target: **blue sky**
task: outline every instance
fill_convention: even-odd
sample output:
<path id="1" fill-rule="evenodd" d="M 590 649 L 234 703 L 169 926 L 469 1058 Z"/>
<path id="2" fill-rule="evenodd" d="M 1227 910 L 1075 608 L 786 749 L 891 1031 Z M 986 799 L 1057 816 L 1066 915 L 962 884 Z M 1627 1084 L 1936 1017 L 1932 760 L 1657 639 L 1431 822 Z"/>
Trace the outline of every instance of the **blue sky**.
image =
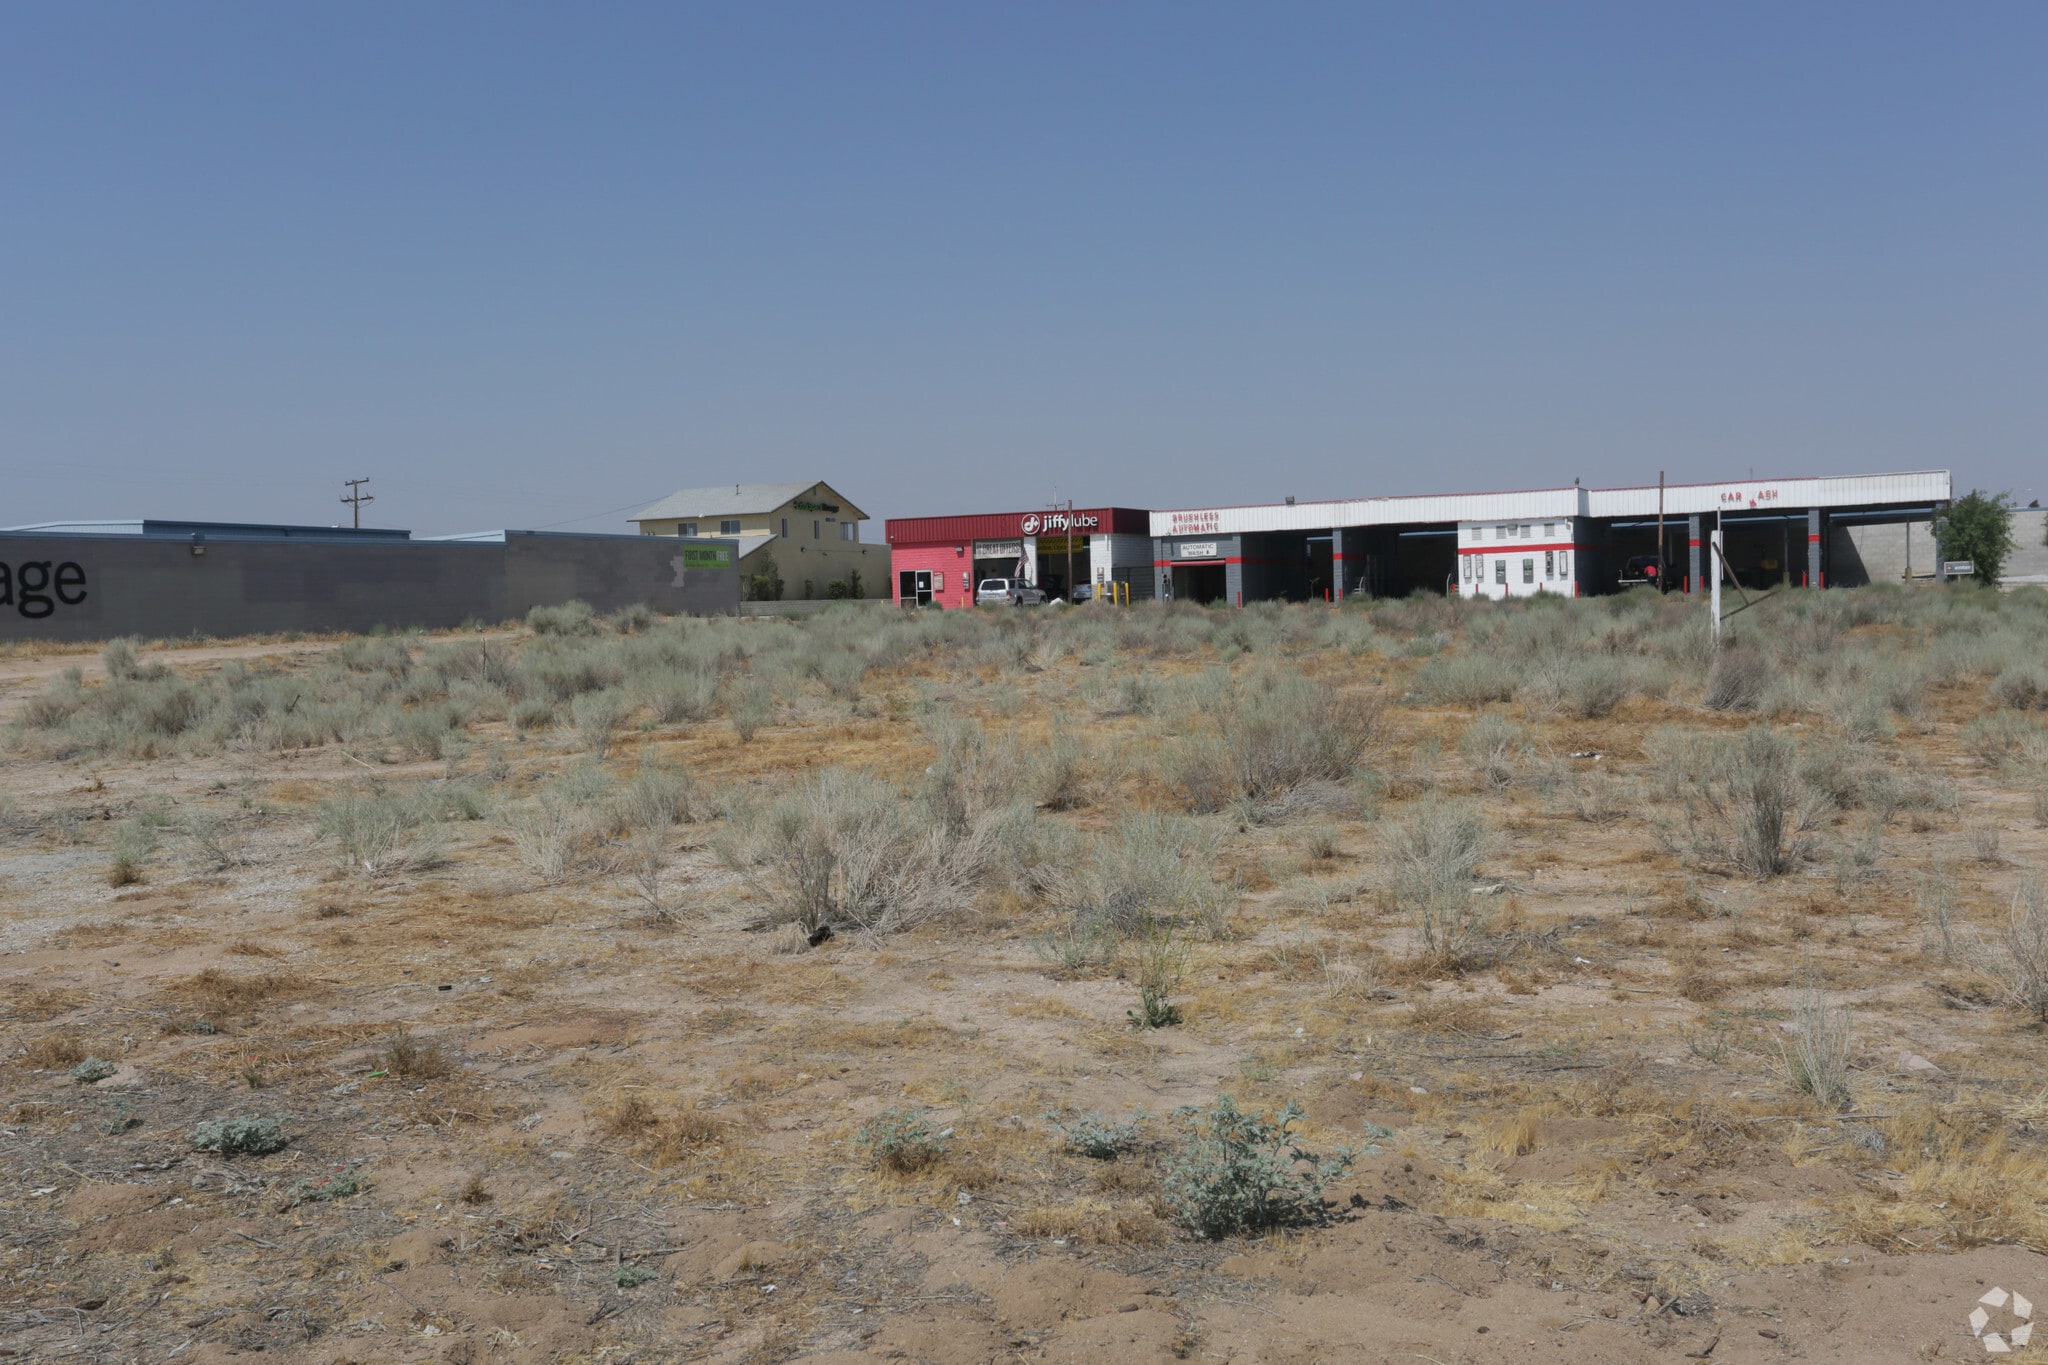
<path id="1" fill-rule="evenodd" d="M 623 531 L 621 508 L 696 483 L 825 477 L 877 516 L 1038 506 L 1051 498 L 1158 506 L 1537 485 L 1951 467 L 1959 480 L 2048 498 L 2040 450 L 2048 412 L 2048 5 L 1202 5 L 1149 5 L 8 5 L 0 22 L 0 522 L 141 514 L 332 522 L 344 477 L 371 476 L 371 521 L 429 532 L 512 525 Z"/>

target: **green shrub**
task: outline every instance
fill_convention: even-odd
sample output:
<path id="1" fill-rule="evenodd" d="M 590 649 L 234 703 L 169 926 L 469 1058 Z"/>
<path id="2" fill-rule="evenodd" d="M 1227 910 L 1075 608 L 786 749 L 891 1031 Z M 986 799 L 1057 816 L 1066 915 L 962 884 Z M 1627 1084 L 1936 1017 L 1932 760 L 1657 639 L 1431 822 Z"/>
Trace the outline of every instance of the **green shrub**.
<path id="1" fill-rule="evenodd" d="M 67 1074 L 70 1079 L 80 1084 L 92 1084 L 113 1076 L 118 1069 L 115 1065 L 97 1057 L 90 1057 L 69 1069 Z"/>
<path id="2" fill-rule="evenodd" d="M 1066 1120 L 1056 1113 L 1048 1113 L 1043 1118 L 1060 1134 L 1067 1151 L 1097 1160 L 1111 1160 L 1138 1147 L 1140 1129 L 1147 1115 L 1141 1110 L 1127 1122 L 1117 1124 L 1098 1111 L 1090 1111 Z"/>
<path id="3" fill-rule="evenodd" d="M 240 1154 L 263 1155 L 282 1150 L 288 1142 L 279 1119 L 271 1118 L 227 1118 L 207 1121 L 195 1128 L 190 1135 L 190 1143 L 196 1149 L 217 1152 L 225 1157 Z"/>
<path id="4" fill-rule="evenodd" d="M 1187 1131 L 1186 1139 L 1164 1165 L 1161 1196 L 1177 1218 L 1196 1235 L 1212 1238 L 1320 1221 L 1327 1213 L 1322 1196 L 1328 1184 L 1352 1166 L 1360 1152 L 1344 1146 L 1325 1158 L 1303 1148 L 1292 1131 L 1304 1116 L 1299 1104 L 1291 1101 L 1272 1117 L 1241 1111 L 1232 1096 L 1224 1093 L 1207 1112 L 1187 1106 L 1174 1112 Z"/>
<path id="5" fill-rule="evenodd" d="M 295 1181 L 286 1189 L 279 1212 L 308 1203 L 330 1202 L 358 1194 L 370 1187 L 370 1182 L 359 1170 L 351 1168 L 324 1179 L 305 1178 Z"/>
<path id="6" fill-rule="evenodd" d="M 903 1174 L 913 1173 L 928 1167 L 943 1157 L 952 1135 L 952 1128 L 934 1131 L 928 1121 L 929 1111 L 920 1109 L 890 1109 L 860 1127 L 856 1140 L 877 1167 Z"/>

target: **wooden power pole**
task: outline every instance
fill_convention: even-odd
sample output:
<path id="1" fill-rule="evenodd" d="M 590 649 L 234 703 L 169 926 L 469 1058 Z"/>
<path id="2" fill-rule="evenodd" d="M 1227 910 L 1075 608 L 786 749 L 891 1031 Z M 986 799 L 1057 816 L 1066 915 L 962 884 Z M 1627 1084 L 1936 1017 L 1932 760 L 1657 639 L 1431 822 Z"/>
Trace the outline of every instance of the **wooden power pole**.
<path id="1" fill-rule="evenodd" d="M 340 500 L 343 504 L 351 505 L 353 513 L 353 527 L 360 529 L 361 504 L 374 501 L 374 496 L 361 492 L 361 486 L 368 483 L 370 479 L 366 477 L 342 481 L 351 489 L 350 494 L 343 496 Z"/>

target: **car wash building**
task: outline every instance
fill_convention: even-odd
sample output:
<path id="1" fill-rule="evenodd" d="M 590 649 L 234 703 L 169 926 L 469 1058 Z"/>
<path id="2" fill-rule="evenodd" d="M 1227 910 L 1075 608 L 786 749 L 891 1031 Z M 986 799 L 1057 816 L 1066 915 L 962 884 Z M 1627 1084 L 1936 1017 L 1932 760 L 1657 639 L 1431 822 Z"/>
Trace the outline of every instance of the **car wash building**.
<path id="1" fill-rule="evenodd" d="M 1076 585 L 1129 584 L 1131 598 L 1150 597 L 1153 591 L 1150 513 L 1142 509 L 1100 508 L 889 519 L 885 525 L 896 602 L 903 605 L 956 607 L 974 604 L 975 585 L 987 578 L 1021 579 L 1043 588 L 1048 599 L 1071 598 Z"/>
<path id="2" fill-rule="evenodd" d="M 1758 590 L 1941 578 L 1945 571 L 1930 528 L 1953 494 L 1947 470 L 1906 473 L 1592 488 L 1575 485 L 1550 489 L 1172 510 L 1152 513 L 1155 591 L 1163 598 L 1232 604 L 1264 600 L 1339 600 L 1350 595 L 1401 596 L 1418 590 L 1485 598 L 1605 593 L 1624 585 L 1630 563 L 1657 562 L 1652 579 L 1669 590 L 1704 591 L 1715 531 L 1723 538 L 1723 581 Z"/>

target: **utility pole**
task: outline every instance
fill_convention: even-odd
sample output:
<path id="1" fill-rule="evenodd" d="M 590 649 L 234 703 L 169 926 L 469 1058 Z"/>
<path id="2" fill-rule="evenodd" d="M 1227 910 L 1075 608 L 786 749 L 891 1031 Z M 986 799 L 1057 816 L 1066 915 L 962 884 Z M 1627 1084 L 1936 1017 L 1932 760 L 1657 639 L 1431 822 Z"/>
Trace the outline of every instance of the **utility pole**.
<path id="1" fill-rule="evenodd" d="M 1065 503 L 1066 519 L 1066 581 L 1062 590 L 1070 603 L 1075 585 L 1073 579 L 1073 538 L 1075 530 L 1073 510 L 1074 506 L 1071 498 Z M 1062 510 L 1059 500 L 1055 499 L 1048 507 L 1051 511 L 1058 512 Z"/>
<path id="2" fill-rule="evenodd" d="M 374 496 L 361 492 L 361 486 L 368 483 L 370 479 L 366 477 L 342 481 L 352 492 L 339 499 L 342 503 L 352 506 L 354 528 L 360 529 L 361 504 L 374 501 Z"/>
<path id="3" fill-rule="evenodd" d="M 1071 497 L 1067 504 L 1066 579 L 1063 590 L 1071 606 L 1075 585 L 1073 575 L 1073 542 L 1075 531 L 1074 505 Z"/>
<path id="4" fill-rule="evenodd" d="M 1659 477 L 1658 521 L 1657 537 L 1658 559 L 1657 570 L 1659 577 L 1658 588 L 1660 592 L 1668 588 L 1669 563 L 1666 551 L 1665 534 L 1665 471 L 1660 470 Z"/>

